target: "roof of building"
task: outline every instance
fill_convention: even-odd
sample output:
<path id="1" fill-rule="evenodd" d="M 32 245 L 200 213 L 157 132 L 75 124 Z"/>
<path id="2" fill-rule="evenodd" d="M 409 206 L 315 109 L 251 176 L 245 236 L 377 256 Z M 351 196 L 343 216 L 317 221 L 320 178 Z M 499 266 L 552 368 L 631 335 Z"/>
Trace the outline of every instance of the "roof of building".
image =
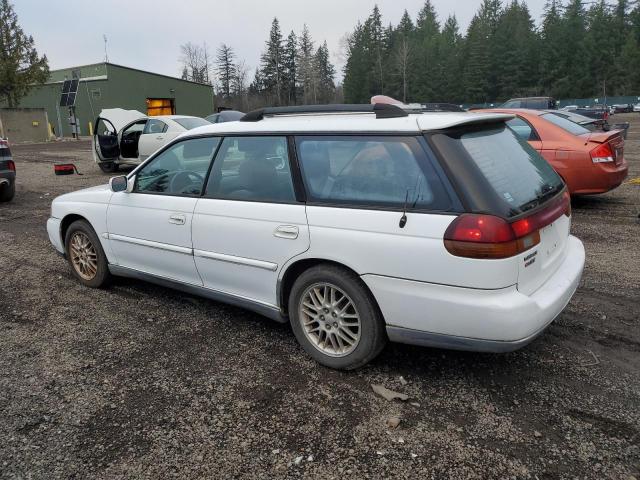
<path id="1" fill-rule="evenodd" d="M 50 75 L 49 80 L 45 83 L 58 83 L 63 81 L 66 77 L 70 77 L 72 71 L 77 70 L 81 70 L 81 80 L 108 80 L 108 67 L 110 66 L 142 73 L 171 79 L 192 84 L 210 87 L 210 85 L 180 78 L 127 66 L 117 64 L 109 62 L 100 62 L 98 63 L 74 66 L 50 70 Z M 82 70 L 86 71 L 93 68 L 96 72 L 88 77 L 82 75 Z M 69 75 L 64 75 L 67 71 Z"/>

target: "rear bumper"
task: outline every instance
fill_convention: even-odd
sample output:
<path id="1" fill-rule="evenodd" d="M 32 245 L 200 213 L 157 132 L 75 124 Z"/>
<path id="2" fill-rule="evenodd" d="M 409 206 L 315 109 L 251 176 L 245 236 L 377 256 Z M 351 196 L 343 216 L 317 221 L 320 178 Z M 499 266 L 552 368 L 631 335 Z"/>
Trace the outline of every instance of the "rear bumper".
<path id="1" fill-rule="evenodd" d="M 573 295 L 581 279 L 585 258 L 584 246 L 576 237 L 569 237 L 566 257 L 554 274 L 533 295 L 526 295 L 518 291 L 516 286 L 497 290 L 482 290 L 431 284 L 365 274 L 362 278 L 373 292 L 387 323 L 387 334 L 392 341 L 433 347 L 490 352 L 504 352 L 518 349 L 535 339 L 562 311 Z"/>
<path id="2" fill-rule="evenodd" d="M 582 172 L 580 178 L 576 179 L 575 186 L 571 190 L 571 195 L 583 195 L 605 193 L 618 187 L 627 178 L 628 172 L 628 164 L 624 159 L 619 165 L 607 164 L 608 163 L 594 164 L 592 169 Z"/>

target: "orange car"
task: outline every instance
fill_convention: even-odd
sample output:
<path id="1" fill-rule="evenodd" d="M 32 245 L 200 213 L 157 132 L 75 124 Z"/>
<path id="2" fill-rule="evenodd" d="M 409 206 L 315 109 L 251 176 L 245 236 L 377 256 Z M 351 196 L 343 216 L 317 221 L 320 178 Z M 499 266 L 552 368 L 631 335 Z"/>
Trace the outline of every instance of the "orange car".
<path id="1" fill-rule="evenodd" d="M 564 180 L 572 195 L 598 194 L 612 190 L 621 184 L 627 176 L 628 165 L 623 156 L 624 139 L 621 131 L 613 130 L 608 132 L 590 131 L 583 127 L 551 112 L 525 109 L 492 109 L 476 111 L 507 113 L 515 114 L 516 118 L 507 122 L 511 128 L 541 154 Z"/>

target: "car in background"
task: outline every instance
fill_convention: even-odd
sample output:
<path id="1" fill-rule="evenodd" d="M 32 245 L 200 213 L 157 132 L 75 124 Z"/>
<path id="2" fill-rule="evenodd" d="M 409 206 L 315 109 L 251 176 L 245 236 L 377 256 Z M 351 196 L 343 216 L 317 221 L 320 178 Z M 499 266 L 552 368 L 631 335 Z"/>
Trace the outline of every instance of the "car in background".
<path id="1" fill-rule="evenodd" d="M 565 118 L 573 122 L 586 128 L 591 131 L 599 130 L 606 131 L 610 131 L 610 126 L 606 120 L 590 118 L 580 114 L 574 112 L 561 110 L 547 110 L 548 113 L 556 115 L 560 117 Z"/>
<path id="2" fill-rule="evenodd" d="M 513 114 L 517 117 L 506 122 L 521 138 L 525 140 L 543 156 L 563 179 L 572 195 L 580 195 L 604 193 L 619 186 L 628 175 L 628 164 L 624 158 L 624 139 L 620 130 L 612 130 L 608 132 L 591 131 L 586 128 L 567 119 L 546 111 L 519 109 L 499 109 L 489 111 Z"/>
<path id="3" fill-rule="evenodd" d="M 245 113 L 239 111 L 231 110 L 224 110 L 206 117 L 204 119 L 213 124 L 220 123 L 235 121 L 239 121 L 245 114 Z"/>
<path id="4" fill-rule="evenodd" d="M 633 112 L 640 112 L 640 103 L 638 103 L 633 105 Z"/>
<path id="5" fill-rule="evenodd" d="M 543 332 L 568 304 L 580 281 L 586 254 L 581 241 L 570 235 L 571 208 L 569 195 L 560 177 L 540 155 L 503 123 L 512 115 L 459 113 L 410 113 L 395 105 L 370 105 L 323 105 L 267 108 L 247 113 L 242 122 L 215 123 L 184 133 L 127 175 L 114 177 L 105 185 L 62 195 L 53 201 L 46 231 L 56 250 L 67 257 L 72 273 L 83 286 L 97 288 L 106 285 L 112 275 L 129 276 L 250 309 L 279 322 L 288 323 L 307 354 L 327 367 L 347 370 L 361 367 L 380 353 L 387 340 L 426 346 L 501 353 L 523 347 Z"/>
<path id="6" fill-rule="evenodd" d="M 633 111 L 633 105 L 631 104 L 615 104 L 613 105 L 614 113 L 632 113 Z"/>
<path id="7" fill-rule="evenodd" d="M 102 110 L 100 116 L 96 119 L 93 138 L 93 155 L 95 161 L 103 172 L 108 173 L 116 172 L 120 165 L 137 165 L 144 161 L 153 153 L 186 131 L 209 124 L 205 119 L 193 116 L 175 115 L 156 116 L 150 117 L 138 111 L 115 108 Z"/>
<path id="8" fill-rule="evenodd" d="M 6 202 L 12 200 L 15 195 L 15 190 L 16 168 L 12 156 L 9 143 L 6 139 L 0 139 L 0 202 Z"/>
<path id="9" fill-rule="evenodd" d="M 511 99 L 499 106 L 498 108 L 524 108 L 538 110 L 551 110 L 557 109 L 557 101 L 551 97 L 525 97 L 523 98 L 517 98 Z"/>
<path id="10" fill-rule="evenodd" d="M 574 110 L 579 108 L 579 106 L 577 105 L 567 105 L 559 109 L 561 111 L 569 111 Z"/>
<path id="11" fill-rule="evenodd" d="M 567 110 L 570 112 L 579 114 L 587 117 L 606 121 L 612 114 L 609 107 L 604 105 L 595 105 L 597 106 L 590 107 L 588 106 L 576 108 L 577 109 Z"/>

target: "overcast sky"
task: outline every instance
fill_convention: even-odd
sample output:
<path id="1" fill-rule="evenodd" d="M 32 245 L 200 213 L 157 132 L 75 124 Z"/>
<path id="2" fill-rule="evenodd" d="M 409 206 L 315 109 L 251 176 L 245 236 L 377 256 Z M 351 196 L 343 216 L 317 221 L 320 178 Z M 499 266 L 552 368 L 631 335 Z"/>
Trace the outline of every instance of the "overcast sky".
<path id="1" fill-rule="evenodd" d="M 238 57 L 245 60 L 253 70 L 257 65 L 274 16 L 279 18 L 284 37 L 293 29 L 298 33 L 307 23 L 315 42 L 327 41 L 332 54 L 332 61 L 340 67 L 339 46 L 341 37 L 350 32 L 358 21 L 366 19 L 375 4 L 379 6 L 385 24 L 397 24 L 405 8 L 414 19 L 425 0 L 104 0 L 98 1 L 76 0 L 12 0 L 23 29 L 34 37 L 39 52 L 47 54 L 51 69 L 68 67 L 104 61 L 103 33 L 107 36 L 109 61 L 115 63 L 169 75 L 179 75 L 180 45 L 187 42 L 201 43 L 206 42 L 212 52 L 223 42 L 233 47 Z M 441 21 L 454 13 L 464 30 L 480 5 L 481 0 L 432 0 Z M 528 0 L 528 5 L 535 21 L 539 23 L 545 0 Z"/>

